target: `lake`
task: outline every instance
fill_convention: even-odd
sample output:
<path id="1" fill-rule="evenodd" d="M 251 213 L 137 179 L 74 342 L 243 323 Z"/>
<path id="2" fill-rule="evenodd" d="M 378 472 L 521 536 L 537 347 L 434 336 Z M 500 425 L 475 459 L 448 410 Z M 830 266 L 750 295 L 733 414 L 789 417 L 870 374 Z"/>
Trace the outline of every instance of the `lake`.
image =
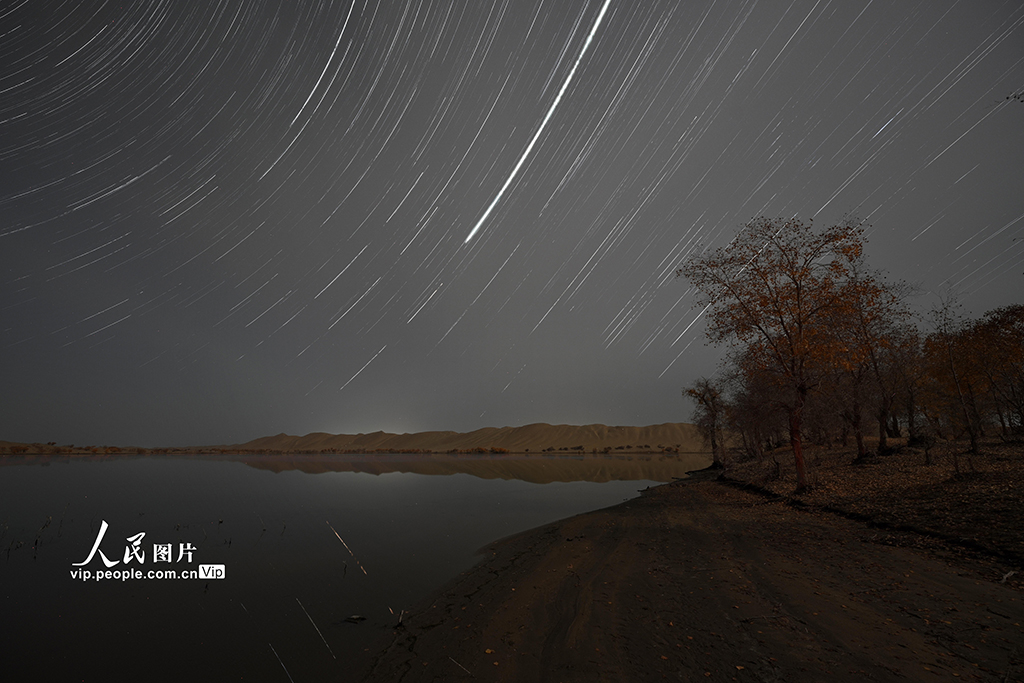
<path id="1" fill-rule="evenodd" d="M 400 616 L 477 561 L 476 552 L 494 540 L 562 518 L 619 503 L 645 488 L 707 465 L 705 454 L 673 456 L 568 457 L 512 456 L 169 456 L 98 458 L 0 457 L 0 583 L 4 678 L 42 680 L 225 680 L 268 681 L 353 680 L 379 639 L 398 623 Z"/>

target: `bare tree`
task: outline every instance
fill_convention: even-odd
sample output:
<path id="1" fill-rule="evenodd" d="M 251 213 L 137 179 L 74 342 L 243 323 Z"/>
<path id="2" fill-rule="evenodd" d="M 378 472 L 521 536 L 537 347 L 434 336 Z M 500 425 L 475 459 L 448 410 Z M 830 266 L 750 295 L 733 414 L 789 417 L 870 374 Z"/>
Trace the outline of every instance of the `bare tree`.
<path id="1" fill-rule="evenodd" d="M 713 460 L 712 468 L 724 468 L 724 425 L 726 410 L 721 387 L 711 380 L 701 377 L 692 386 L 684 390 L 683 395 L 693 400 L 695 405 L 692 417 L 693 423 L 699 430 L 705 442 L 711 448 Z"/>

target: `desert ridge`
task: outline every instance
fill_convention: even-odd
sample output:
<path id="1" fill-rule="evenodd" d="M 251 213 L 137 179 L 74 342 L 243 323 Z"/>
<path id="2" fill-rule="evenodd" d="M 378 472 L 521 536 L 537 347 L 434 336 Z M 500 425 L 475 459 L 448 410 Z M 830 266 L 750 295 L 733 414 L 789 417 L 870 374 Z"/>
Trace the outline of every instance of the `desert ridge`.
<path id="1" fill-rule="evenodd" d="M 313 433 L 302 436 L 282 434 L 260 438 L 244 443 L 220 447 L 245 452 L 432 452 L 436 453 L 484 451 L 519 453 L 538 453 L 556 451 L 611 452 L 702 452 L 707 450 L 695 426 L 687 423 L 668 423 L 648 426 L 560 425 L 538 423 L 518 427 L 484 428 L 466 433 L 438 431 L 403 434 L 393 434 L 380 431 L 367 434 L 341 434 Z"/>
<path id="2" fill-rule="evenodd" d="M 165 447 L 100 446 L 65 445 L 0 441 L 0 455 L 60 455 L 197 454 L 235 453 L 240 454 L 278 453 L 307 454 L 330 453 L 413 453 L 436 454 L 471 453 L 510 453 L 529 454 L 560 453 L 615 454 L 638 453 L 704 453 L 709 452 L 696 427 L 688 423 L 668 423 L 648 426 L 564 425 L 537 423 L 518 427 L 484 428 L 466 433 L 443 431 L 396 434 L 381 431 L 365 434 L 334 434 L 318 432 L 300 436 L 281 434 L 258 438 L 244 443 L 221 445 Z"/>

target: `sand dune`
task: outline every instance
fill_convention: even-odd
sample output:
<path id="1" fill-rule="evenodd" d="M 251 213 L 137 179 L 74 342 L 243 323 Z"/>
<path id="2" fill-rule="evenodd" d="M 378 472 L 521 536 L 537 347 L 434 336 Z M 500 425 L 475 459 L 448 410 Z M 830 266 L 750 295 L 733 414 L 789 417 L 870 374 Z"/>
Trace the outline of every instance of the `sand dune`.
<path id="1" fill-rule="evenodd" d="M 51 444 L 0 441 L 0 455 L 34 454 L 71 455 L 242 453 L 364 453 L 387 452 L 435 453 L 506 452 L 514 453 L 571 452 L 624 454 L 629 453 L 703 453 L 708 451 L 695 426 L 687 423 L 669 423 L 648 426 L 564 425 L 537 423 L 518 427 L 484 428 L 471 432 L 435 431 L 406 434 L 394 434 L 381 431 L 365 434 L 333 434 L 317 432 L 298 437 L 283 433 L 233 445 L 149 448 L 98 446 L 59 446 Z"/>
<path id="2" fill-rule="evenodd" d="M 592 424 L 581 426 L 538 423 L 519 427 L 485 428 L 467 433 L 443 431 L 397 434 L 379 432 L 352 435 L 342 434 L 313 433 L 303 436 L 280 434 L 222 448 L 244 451 L 277 452 L 318 452 L 328 450 L 347 452 L 382 451 L 418 451 L 441 452 L 501 449 L 517 453 L 535 453 L 549 449 L 560 450 L 595 451 L 660 452 L 666 450 L 681 452 L 702 452 L 707 450 L 695 427 L 687 423 L 670 423 L 639 427 Z"/>

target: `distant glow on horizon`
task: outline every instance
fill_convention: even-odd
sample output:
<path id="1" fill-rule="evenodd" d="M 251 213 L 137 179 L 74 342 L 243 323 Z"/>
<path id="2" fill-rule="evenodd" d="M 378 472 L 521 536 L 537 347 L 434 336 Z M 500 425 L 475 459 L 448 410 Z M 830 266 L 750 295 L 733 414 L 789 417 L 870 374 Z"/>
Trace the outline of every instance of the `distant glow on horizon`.
<path id="1" fill-rule="evenodd" d="M 606 0 L 583 46 L 579 55 L 546 115 L 518 162 L 493 200 L 470 233 L 465 239 L 464 243 L 468 243 L 479 230 L 519 171 L 553 114 L 597 31 L 610 4 L 610 0 Z"/>

